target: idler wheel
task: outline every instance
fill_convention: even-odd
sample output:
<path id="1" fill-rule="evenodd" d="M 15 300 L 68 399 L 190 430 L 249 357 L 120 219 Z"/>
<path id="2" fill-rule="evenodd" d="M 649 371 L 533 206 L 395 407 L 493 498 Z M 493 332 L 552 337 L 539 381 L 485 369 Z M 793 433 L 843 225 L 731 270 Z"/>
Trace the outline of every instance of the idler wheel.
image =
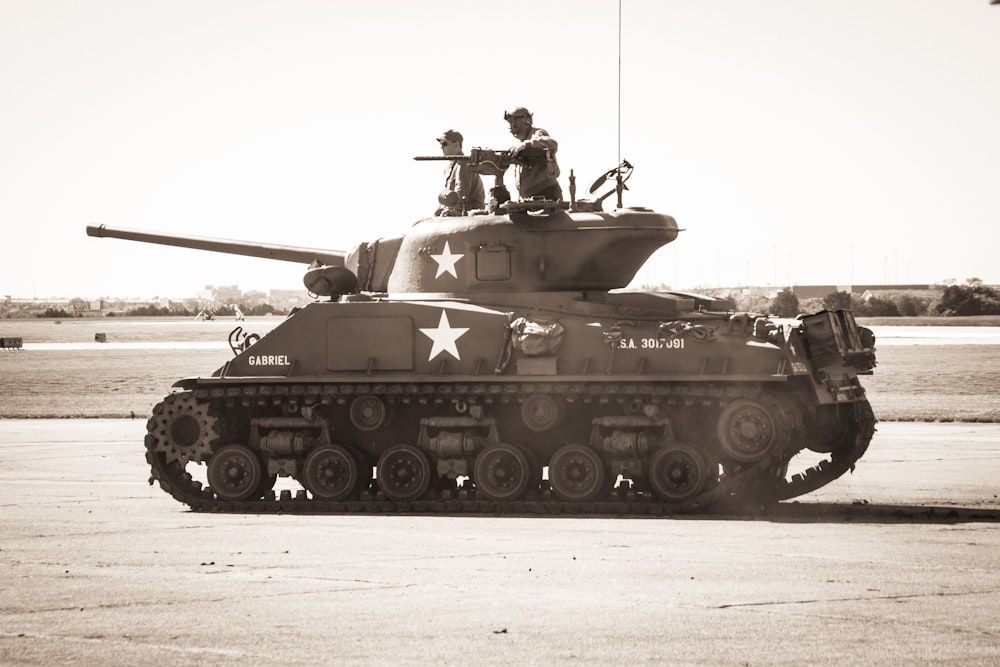
<path id="1" fill-rule="evenodd" d="M 851 432 L 853 427 L 853 422 L 849 412 L 836 405 L 821 406 L 812 414 L 807 426 L 806 447 L 813 452 L 822 453 L 830 453 L 841 447 L 852 444 Z"/>
<path id="2" fill-rule="evenodd" d="M 582 445 L 569 444 L 556 451 L 549 461 L 549 479 L 552 489 L 556 496 L 565 501 L 576 502 L 591 500 L 598 496 L 604 488 L 605 474 L 604 465 L 597 453 L 590 448 Z"/>
<path id="3" fill-rule="evenodd" d="M 332 501 L 342 500 L 348 496 L 357 488 L 359 477 L 359 466 L 353 455 L 344 447 L 336 445 L 317 448 L 306 458 L 304 468 L 304 484 L 316 499 Z"/>
<path id="4" fill-rule="evenodd" d="M 349 411 L 351 423 L 360 431 L 376 431 L 386 423 L 388 416 L 388 410 L 383 400 L 373 395 L 357 396 L 352 402 Z"/>
<path id="5" fill-rule="evenodd" d="M 261 496 L 262 466 L 257 456 L 248 447 L 232 444 L 221 448 L 209 459 L 207 477 L 210 487 L 220 499 L 230 501 L 240 501 Z"/>
<path id="6" fill-rule="evenodd" d="M 692 447 L 684 445 L 668 445 L 654 452 L 649 464 L 649 482 L 655 493 L 665 500 L 677 502 L 687 500 L 696 496 L 704 489 L 709 479 L 708 467 L 702 455 Z"/>
<path id="7" fill-rule="evenodd" d="M 530 429 L 537 432 L 547 431 L 559 422 L 561 415 L 559 406 L 553 398 L 546 394 L 533 394 L 525 399 L 521 407 L 522 422 Z"/>
<path id="8" fill-rule="evenodd" d="M 386 450 L 379 459 L 377 466 L 377 476 L 379 487 L 390 500 L 405 502 L 415 500 L 423 496 L 429 488 L 431 479 L 431 468 L 427 457 L 418 449 L 410 445 L 395 445 Z"/>
<path id="9" fill-rule="evenodd" d="M 780 421 L 775 409 L 765 403 L 741 398 L 729 404 L 721 413 L 717 427 L 717 433 L 721 447 L 727 456 L 738 462 L 749 463 L 758 461 L 765 457 L 779 439 L 779 425 Z"/>
<path id="10" fill-rule="evenodd" d="M 473 476 L 477 491 L 487 499 L 497 501 L 509 501 L 517 499 L 524 495 L 531 482 L 533 470 L 528 458 L 520 448 L 514 445 L 499 443 L 487 447 L 480 453 L 475 462 Z"/>

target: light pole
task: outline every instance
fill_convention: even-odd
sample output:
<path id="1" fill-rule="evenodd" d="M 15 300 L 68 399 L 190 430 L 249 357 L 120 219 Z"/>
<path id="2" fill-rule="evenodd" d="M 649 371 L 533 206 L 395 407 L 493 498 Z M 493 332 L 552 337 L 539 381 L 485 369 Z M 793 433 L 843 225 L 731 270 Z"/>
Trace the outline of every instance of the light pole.
<path id="1" fill-rule="evenodd" d="M 776 245 L 772 245 L 772 275 L 772 285 L 777 288 L 777 260 Z"/>
<path id="2" fill-rule="evenodd" d="M 851 244 L 850 249 L 850 293 L 853 293 L 854 289 L 854 258 L 855 246 Z"/>

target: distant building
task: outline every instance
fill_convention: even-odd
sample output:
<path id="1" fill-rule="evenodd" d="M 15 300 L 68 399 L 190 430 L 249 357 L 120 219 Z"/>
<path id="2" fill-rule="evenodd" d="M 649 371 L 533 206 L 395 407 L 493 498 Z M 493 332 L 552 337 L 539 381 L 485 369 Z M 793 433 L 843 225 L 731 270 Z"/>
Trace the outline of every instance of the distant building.
<path id="1" fill-rule="evenodd" d="M 293 308 L 306 305 L 312 301 L 308 293 L 305 289 L 299 290 L 290 290 L 272 289 L 269 293 L 268 303 L 278 310 L 289 311 Z"/>
<path id="2" fill-rule="evenodd" d="M 791 287 L 793 293 L 799 298 L 821 298 L 835 292 L 845 292 L 856 294 L 868 292 L 896 290 L 897 291 L 921 291 L 933 289 L 934 286 L 923 284 L 864 284 L 860 285 L 795 285 Z"/>
<path id="3" fill-rule="evenodd" d="M 940 285 L 916 284 L 861 284 L 852 286 L 850 292 L 857 293 L 867 291 L 888 291 L 892 290 L 897 291 L 921 291 L 935 289 L 940 289 Z"/>
<path id="4" fill-rule="evenodd" d="M 206 292 L 211 292 L 212 296 L 212 306 L 218 306 L 240 302 L 242 298 L 242 293 L 238 285 L 220 286 L 214 286 L 208 285 L 204 288 Z"/>
<path id="5" fill-rule="evenodd" d="M 88 301 L 81 298 L 72 298 L 69 303 L 72 314 L 76 317 L 97 317 L 102 315 L 102 304 L 101 300 Z"/>

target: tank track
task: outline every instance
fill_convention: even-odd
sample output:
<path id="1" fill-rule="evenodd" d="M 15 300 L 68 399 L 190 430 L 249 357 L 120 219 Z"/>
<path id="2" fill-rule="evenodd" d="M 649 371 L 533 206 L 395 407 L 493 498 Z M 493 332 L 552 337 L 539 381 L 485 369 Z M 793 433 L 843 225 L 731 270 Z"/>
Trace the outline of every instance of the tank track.
<path id="1" fill-rule="evenodd" d="M 355 499 L 328 501 L 312 497 L 305 490 L 264 493 L 260 500 L 226 501 L 192 477 L 184 468 L 188 456 L 173 454 L 178 433 L 167 434 L 166 417 L 170 412 L 190 413 L 201 429 L 218 429 L 205 415 L 209 404 L 216 404 L 224 414 L 224 406 L 261 400 L 262 393 L 270 400 L 309 400 L 340 393 L 396 393 L 418 395 L 421 402 L 439 402 L 455 399 L 456 385 L 371 385 L 359 387 L 340 385 L 258 387 L 244 386 L 195 390 L 172 395 L 156 406 L 147 426 L 146 457 L 151 467 L 150 485 L 156 483 L 171 496 L 195 511 L 254 514 L 278 513 L 327 514 L 596 515 L 637 515 L 668 516 L 689 513 L 709 508 L 735 512 L 759 510 L 769 504 L 809 493 L 853 470 L 856 462 L 863 456 L 875 431 L 875 418 L 867 399 L 840 406 L 845 423 L 849 424 L 830 448 L 829 458 L 803 472 L 786 479 L 785 471 L 791 458 L 808 445 L 808 435 L 789 404 L 778 407 L 795 433 L 794 442 L 780 451 L 773 451 L 756 463 L 733 466 L 719 480 L 694 497 L 681 502 L 665 502 L 648 492 L 619 488 L 596 500 L 569 502 L 556 498 L 543 482 L 540 488 L 519 501 L 497 501 L 477 499 L 475 490 L 455 489 L 429 493 L 417 500 L 403 502 L 385 498 L 374 481 Z M 602 395 L 654 395 L 672 402 L 707 404 L 757 396 L 764 390 L 757 386 L 715 388 L 683 386 L 638 386 L 631 384 L 602 385 Z M 466 390 L 476 395 L 494 395 L 512 391 L 510 385 L 477 385 Z M 566 387 L 555 384 L 541 387 L 544 392 L 566 393 Z M 172 407 L 167 406 L 168 398 L 182 396 Z M 537 393 L 540 388 L 532 385 L 530 392 Z"/>

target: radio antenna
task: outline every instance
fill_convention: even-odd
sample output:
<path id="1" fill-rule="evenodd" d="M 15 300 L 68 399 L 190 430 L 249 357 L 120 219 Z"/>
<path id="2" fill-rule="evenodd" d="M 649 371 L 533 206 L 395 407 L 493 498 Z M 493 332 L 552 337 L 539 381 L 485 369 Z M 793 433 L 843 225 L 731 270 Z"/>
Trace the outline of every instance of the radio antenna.
<path id="1" fill-rule="evenodd" d="M 622 52 L 622 0 L 618 1 L 618 45 L 617 96 L 617 163 L 621 165 L 621 64 L 622 60 L 621 56 Z"/>

